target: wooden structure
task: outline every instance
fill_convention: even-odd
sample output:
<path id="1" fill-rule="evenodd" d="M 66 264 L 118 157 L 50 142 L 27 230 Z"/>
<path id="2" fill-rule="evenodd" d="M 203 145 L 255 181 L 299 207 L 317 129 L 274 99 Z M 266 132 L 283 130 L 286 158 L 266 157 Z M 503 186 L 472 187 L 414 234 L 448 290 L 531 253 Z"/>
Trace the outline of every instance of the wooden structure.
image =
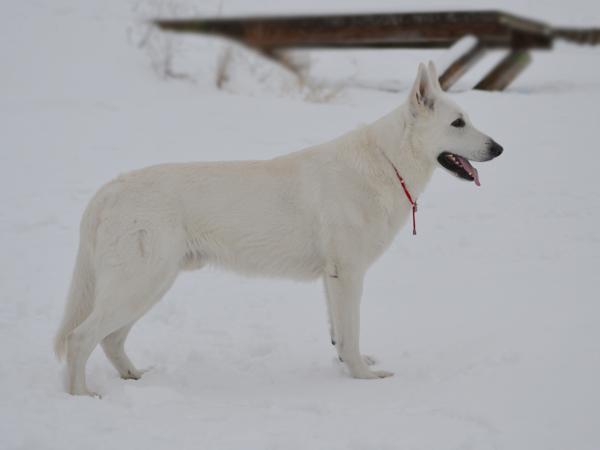
<path id="1" fill-rule="evenodd" d="M 233 39 L 272 55 L 278 51 L 294 48 L 447 48 L 466 35 L 474 35 L 479 43 L 459 57 L 440 77 L 441 84 L 446 89 L 459 79 L 489 48 L 508 48 L 510 52 L 475 88 L 487 90 L 502 90 L 530 63 L 529 49 L 551 49 L 555 37 L 583 44 L 600 44 L 600 29 L 577 29 L 552 27 L 544 23 L 499 11 L 459 11 L 454 12 L 400 13 L 309 16 L 155 20 L 155 24 L 164 30 L 211 34 Z"/>

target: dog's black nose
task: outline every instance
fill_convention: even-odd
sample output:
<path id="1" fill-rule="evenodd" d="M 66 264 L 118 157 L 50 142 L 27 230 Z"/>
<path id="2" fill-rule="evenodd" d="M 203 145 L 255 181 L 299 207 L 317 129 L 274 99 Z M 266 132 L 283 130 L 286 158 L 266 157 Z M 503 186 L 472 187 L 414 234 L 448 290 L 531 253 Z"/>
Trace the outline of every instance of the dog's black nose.
<path id="1" fill-rule="evenodd" d="M 489 150 L 492 156 L 493 157 L 497 157 L 501 155 L 503 151 L 503 147 L 496 142 L 492 140 L 491 139 Z"/>

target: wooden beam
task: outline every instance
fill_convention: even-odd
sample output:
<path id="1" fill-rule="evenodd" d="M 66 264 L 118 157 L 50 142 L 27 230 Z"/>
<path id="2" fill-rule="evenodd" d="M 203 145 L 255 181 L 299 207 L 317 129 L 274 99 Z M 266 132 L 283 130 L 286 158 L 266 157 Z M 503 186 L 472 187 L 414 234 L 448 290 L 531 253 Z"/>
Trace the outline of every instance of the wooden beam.
<path id="1" fill-rule="evenodd" d="M 553 29 L 553 33 L 555 37 L 580 44 L 587 45 L 596 45 L 600 44 L 600 28 L 585 28 L 581 29 L 571 28 L 563 28 L 559 27 Z"/>
<path id="2" fill-rule="evenodd" d="M 478 90 L 497 91 L 503 90 L 531 63 L 531 57 L 528 50 L 518 49 L 512 51 L 493 68 L 474 88 Z"/>
<path id="3" fill-rule="evenodd" d="M 293 47 L 392 47 L 398 48 L 447 47 L 467 34 L 473 34 L 485 47 L 511 47 L 518 44 L 531 48 L 549 48 L 552 44 L 550 29 L 546 24 L 497 11 L 461 11 L 455 12 L 438 12 L 348 15 L 232 18 L 158 20 L 154 22 L 162 29 L 173 31 L 215 34 L 240 41 L 248 45 L 266 50 L 283 49 Z M 517 42 L 514 37 L 517 32 L 520 37 Z"/>

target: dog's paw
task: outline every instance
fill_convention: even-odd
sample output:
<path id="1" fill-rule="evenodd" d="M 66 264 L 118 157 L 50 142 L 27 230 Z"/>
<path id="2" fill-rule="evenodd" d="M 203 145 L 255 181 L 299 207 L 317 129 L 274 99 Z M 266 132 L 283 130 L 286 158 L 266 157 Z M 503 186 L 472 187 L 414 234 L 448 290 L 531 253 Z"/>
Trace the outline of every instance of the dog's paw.
<path id="1" fill-rule="evenodd" d="M 139 380 L 144 372 L 136 369 L 130 369 L 125 372 L 120 374 L 122 379 L 127 380 Z"/>
<path id="2" fill-rule="evenodd" d="M 85 397 L 86 396 L 96 399 L 102 399 L 101 395 L 95 392 L 85 389 L 86 390 L 70 391 L 69 390 L 69 394 L 76 396 L 81 396 Z"/>
<path id="3" fill-rule="evenodd" d="M 85 397 L 86 396 L 98 399 L 101 399 L 101 395 L 88 389 L 87 386 L 83 385 L 83 386 L 79 385 L 77 386 L 69 386 L 67 390 L 67 393 L 74 396 L 81 396 Z"/>
<path id="4" fill-rule="evenodd" d="M 350 368 L 350 373 L 353 378 L 362 379 L 374 379 L 385 378 L 393 376 L 393 372 L 386 371 L 382 370 L 372 370 L 366 366 L 359 368 Z"/>
<path id="5" fill-rule="evenodd" d="M 360 376 L 356 376 L 352 375 L 356 378 L 365 379 L 378 379 L 390 377 L 394 375 L 393 372 L 386 371 L 384 370 L 369 370 L 369 371 L 365 373 L 361 373 Z"/>
<path id="6" fill-rule="evenodd" d="M 384 378 L 391 377 L 395 374 L 393 372 L 382 370 L 375 370 L 377 371 L 373 371 L 377 376 L 377 378 Z"/>
<path id="7" fill-rule="evenodd" d="M 148 372 L 154 368 L 154 366 L 150 366 L 150 367 L 143 369 L 139 370 L 132 367 L 131 367 L 125 372 L 120 374 L 121 378 L 127 380 L 139 380 L 142 376 L 144 374 Z"/>
<path id="8" fill-rule="evenodd" d="M 368 366 L 375 365 L 377 362 L 377 360 L 373 357 L 369 355 L 362 355 L 363 362 Z M 341 362 L 344 362 L 341 356 L 338 356 L 338 360 Z"/>

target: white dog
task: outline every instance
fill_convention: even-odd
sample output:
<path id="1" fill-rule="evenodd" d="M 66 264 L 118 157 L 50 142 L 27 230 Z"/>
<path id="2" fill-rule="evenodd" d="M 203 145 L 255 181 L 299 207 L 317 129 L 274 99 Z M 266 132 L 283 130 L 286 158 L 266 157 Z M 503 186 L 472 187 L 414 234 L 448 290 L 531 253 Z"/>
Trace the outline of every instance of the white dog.
<path id="1" fill-rule="evenodd" d="M 182 270 L 199 269 L 208 263 L 245 274 L 306 280 L 324 279 L 333 344 L 354 378 L 382 378 L 393 374 L 369 368 L 370 360 L 359 353 L 359 311 L 364 275 L 371 264 L 387 249 L 403 223 L 417 209 L 414 201 L 423 191 L 435 168 L 441 165 L 460 178 L 479 183 L 477 172 L 468 160 L 487 161 L 501 154 L 503 148 L 471 125 L 467 115 L 442 92 L 432 63 L 426 68 L 422 63 L 407 102 L 372 124 L 350 132 L 330 142 L 266 161 L 172 164 L 154 166 L 123 175 L 103 186 L 89 203 L 81 222 L 79 250 L 64 316 L 54 344 L 59 359 L 66 354 L 69 393 L 94 395 L 86 387 L 85 368 L 89 356 L 99 342 L 121 377 L 137 379 L 141 375 L 124 352 L 124 343 L 132 325 L 160 300 Z"/>

